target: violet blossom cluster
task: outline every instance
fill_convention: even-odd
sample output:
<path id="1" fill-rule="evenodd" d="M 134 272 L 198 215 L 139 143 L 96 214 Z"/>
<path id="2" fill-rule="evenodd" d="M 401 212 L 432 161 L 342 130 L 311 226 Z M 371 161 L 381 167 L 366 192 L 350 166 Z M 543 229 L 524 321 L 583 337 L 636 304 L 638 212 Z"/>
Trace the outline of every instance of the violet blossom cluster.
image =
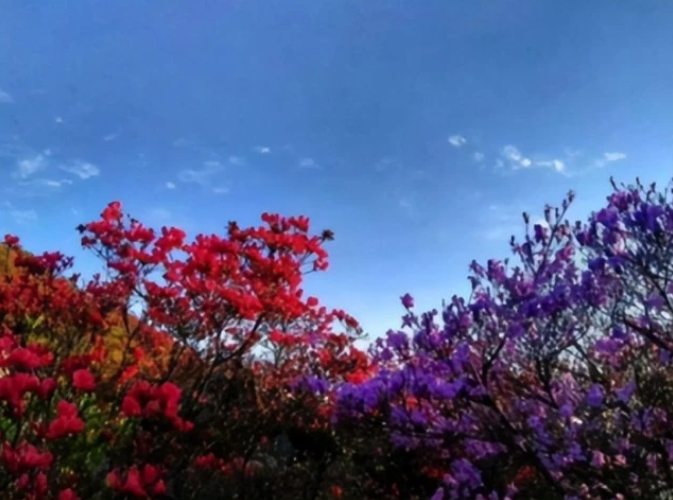
<path id="1" fill-rule="evenodd" d="M 670 187 L 660 193 L 654 185 L 617 186 L 613 181 L 614 192 L 607 198 L 607 205 L 584 222 L 570 223 L 565 217 L 574 195 L 570 193 L 559 208 L 545 207 L 544 223 L 532 224 L 525 213 L 526 237 L 510 243 L 515 259 L 471 264 L 472 294 L 467 298 L 455 296 L 440 309 L 417 315 L 411 295 L 400 298 L 406 310 L 402 328 L 377 341 L 371 350 L 380 371 L 362 384 L 345 384 L 335 389 L 338 398 L 334 424 L 383 432 L 392 450 L 414 456 L 439 479 L 429 494 L 433 500 L 485 499 L 665 499 L 673 492 L 673 365 L 673 207 Z"/>

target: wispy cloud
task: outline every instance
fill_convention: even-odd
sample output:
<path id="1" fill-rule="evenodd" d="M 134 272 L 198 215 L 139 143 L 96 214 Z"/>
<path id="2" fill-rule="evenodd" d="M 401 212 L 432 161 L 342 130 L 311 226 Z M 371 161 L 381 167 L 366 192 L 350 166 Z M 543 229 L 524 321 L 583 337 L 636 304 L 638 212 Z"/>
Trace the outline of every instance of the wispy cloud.
<path id="1" fill-rule="evenodd" d="M 177 187 L 175 183 L 169 181 L 165 183 L 165 187 L 170 190 L 176 189 L 176 187 Z"/>
<path id="2" fill-rule="evenodd" d="M 300 168 L 311 169 L 316 169 L 320 168 L 320 166 L 314 159 L 309 157 L 305 157 L 300 160 L 299 165 Z"/>
<path id="3" fill-rule="evenodd" d="M 484 153 L 480 152 L 476 152 L 473 154 L 473 158 L 475 162 L 482 162 L 485 158 L 485 157 Z"/>
<path id="4" fill-rule="evenodd" d="M 567 157 L 570 158 L 574 158 L 582 155 L 584 151 L 571 148 L 565 148 L 564 152 Z"/>
<path id="5" fill-rule="evenodd" d="M 31 209 L 25 210 L 12 209 L 9 213 L 15 223 L 20 224 L 28 223 L 37 221 L 38 217 L 37 212 Z"/>
<path id="6" fill-rule="evenodd" d="M 402 163 L 398 159 L 392 158 L 384 158 L 375 163 L 374 170 L 377 172 L 384 172 L 393 170 L 396 171 L 400 171 L 403 167 Z"/>
<path id="7" fill-rule="evenodd" d="M 64 119 L 62 117 L 58 116 L 54 118 L 54 122 L 57 124 L 62 124 L 64 123 Z"/>
<path id="8" fill-rule="evenodd" d="M 561 160 L 556 158 L 548 160 L 544 159 L 534 161 L 530 158 L 526 156 L 515 146 L 510 144 L 502 148 L 501 153 L 501 158 L 507 161 L 513 170 L 527 169 L 539 167 L 544 167 L 553 169 L 556 172 L 562 174 L 567 175 L 565 163 Z M 500 167 L 504 166 L 504 162 L 501 162 Z"/>
<path id="9" fill-rule="evenodd" d="M 229 156 L 228 161 L 231 165 L 240 166 L 244 164 L 245 163 L 245 159 L 241 157 L 237 156 Z"/>
<path id="10" fill-rule="evenodd" d="M 114 140 L 120 135 L 117 133 L 112 133 L 114 134 L 109 134 L 104 136 L 103 139 L 104 141 L 109 142 Z"/>
<path id="11" fill-rule="evenodd" d="M 54 189 L 58 189 L 67 185 L 71 185 L 74 183 L 68 179 L 36 179 L 29 182 L 30 184 Z"/>
<path id="12" fill-rule="evenodd" d="M 562 160 L 556 159 L 551 160 L 545 160 L 536 162 L 536 165 L 542 167 L 546 167 L 554 169 L 557 172 L 561 173 L 565 172 L 566 168 L 565 164 Z"/>
<path id="13" fill-rule="evenodd" d="M 623 160 L 627 158 L 626 154 L 622 152 L 607 152 L 603 154 L 606 161 L 611 162 Z"/>
<path id="14" fill-rule="evenodd" d="M 598 159 L 594 160 L 593 165 L 594 168 L 602 168 L 613 162 L 622 161 L 626 159 L 627 155 L 622 152 L 615 151 L 613 152 L 606 152 Z"/>
<path id="15" fill-rule="evenodd" d="M 30 158 L 25 158 L 18 161 L 18 168 L 15 176 L 24 179 L 28 178 L 34 174 L 40 171 L 45 169 L 47 165 L 47 161 L 44 155 L 39 154 L 35 156 Z"/>
<path id="16" fill-rule="evenodd" d="M 12 96 L 8 93 L 0 89 L 0 103 L 5 104 L 10 104 L 14 102 Z"/>
<path id="17" fill-rule="evenodd" d="M 466 138 L 461 135 L 457 134 L 449 136 L 448 141 L 453 147 L 458 148 L 464 146 L 467 142 Z"/>
<path id="18" fill-rule="evenodd" d="M 520 164 L 525 159 L 520 151 L 516 146 L 512 145 L 507 145 L 501 149 L 501 156 L 512 163 L 516 165 Z"/>
<path id="19" fill-rule="evenodd" d="M 94 164 L 82 161 L 76 161 L 69 165 L 63 165 L 59 168 L 64 171 L 76 176 L 83 180 L 86 180 L 100 175 L 100 169 Z"/>
<path id="20" fill-rule="evenodd" d="M 265 154 L 269 154 L 271 153 L 271 149 L 269 147 L 265 146 L 257 146 L 253 149 L 258 153 L 263 155 Z"/>
<path id="21" fill-rule="evenodd" d="M 400 199 L 398 203 L 400 208 L 406 211 L 412 211 L 414 207 L 413 203 L 409 198 L 405 197 L 404 197 Z"/>
<path id="22" fill-rule="evenodd" d="M 178 179 L 182 182 L 196 184 L 205 189 L 211 188 L 216 177 L 224 170 L 224 166 L 219 161 L 212 160 L 206 161 L 201 169 L 184 169 L 178 173 Z"/>

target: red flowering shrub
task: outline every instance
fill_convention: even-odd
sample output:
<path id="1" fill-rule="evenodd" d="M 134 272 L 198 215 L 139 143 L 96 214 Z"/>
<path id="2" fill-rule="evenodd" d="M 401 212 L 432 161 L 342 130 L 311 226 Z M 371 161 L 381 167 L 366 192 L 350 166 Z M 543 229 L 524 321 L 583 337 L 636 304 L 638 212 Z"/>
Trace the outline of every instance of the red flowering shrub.
<path id="1" fill-rule="evenodd" d="M 329 428 L 331 396 L 296 388 L 312 375 L 335 382 L 363 380 L 373 370 L 367 356 L 352 345 L 360 333 L 356 321 L 342 311 L 329 311 L 313 297 L 305 297 L 301 287 L 303 273 L 327 269 L 327 255 L 322 246 L 332 233 L 310 236 L 308 219 L 264 214 L 262 227 L 242 229 L 230 222 L 226 236 L 200 235 L 190 242 L 178 228 L 163 228 L 157 232 L 123 216 L 120 203 L 110 203 L 99 220 L 80 226 L 82 244 L 103 259 L 107 271 L 82 284 L 78 276 L 69 274 L 73 261 L 57 252 L 33 256 L 22 251 L 17 237 L 5 237 L 4 275 L 0 277 L 0 492 L 7 499 L 208 498 L 298 498 L 305 495 L 341 497 L 341 490 L 327 471 L 339 447 Z M 336 320 L 346 327 L 342 333 L 331 329 Z"/>

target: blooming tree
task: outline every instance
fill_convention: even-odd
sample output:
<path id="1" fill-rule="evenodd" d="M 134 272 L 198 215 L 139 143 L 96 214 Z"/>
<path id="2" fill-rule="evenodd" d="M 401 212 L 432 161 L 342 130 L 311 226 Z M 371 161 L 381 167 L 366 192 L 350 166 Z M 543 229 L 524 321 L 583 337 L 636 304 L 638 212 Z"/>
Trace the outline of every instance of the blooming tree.
<path id="1" fill-rule="evenodd" d="M 5 237 L 7 271 L 0 282 L 0 490 L 7 499 L 141 498 L 297 498 L 297 491 L 330 491 L 324 471 L 312 457 L 296 457 L 303 448 L 295 436 L 329 436 L 328 403 L 308 391 L 299 396 L 295 387 L 311 374 L 336 382 L 361 380 L 371 370 L 368 358 L 352 344 L 361 334 L 356 321 L 341 310 L 327 310 L 314 297 L 305 297 L 301 288 L 303 274 L 327 269 L 327 255 L 322 246 L 332 233 L 310 236 L 308 219 L 265 214 L 260 228 L 241 228 L 230 222 L 226 236 L 200 235 L 190 242 L 178 228 L 162 228 L 159 233 L 124 215 L 120 203 L 110 203 L 99 220 L 80 226 L 82 244 L 102 258 L 107 271 L 82 284 L 77 275 L 66 276 L 74 262 L 57 252 L 34 256 L 21 251 L 18 237 Z M 280 437 L 287 437 L 291 460 L 280 461 L 276 445 Z M 346 328 L 339 332 L 332 329 L 338 319 Z"/>
<path id="2" fill-rule="evenodd" d="M 372 348 L 380 373 L 360 385 L 346 384 L 336 389 L 339 399 L 338 424 L 351 432 L 378 432 L 387 436 L 386 454 L 400 456 L 415 468 L 405 487 L 405 495 L 438 499 L 585 499 L 670 498 L 673 491 L 673 433 L 673 405 L 671 353 L 673 348 L 673 211 L 670 187 L 662 192 L 638 184 L 634 186 L 616 186 L 605 207 L 591 216 L 586 223 L 571 224 L 564 216 L 573 199 L 572 192 L 558 209 L 545 208 L 545 223 L 531 225 L 525 213 L 526 235 L 522 243 L 512 239 L 511 246 L 517 262 L 490 260 L 485 265 L 471 264 L 472 295 L 467 299 L 455 297 L 440 310 L 416 315 L 412 296 L 401 297 L 406 311 L 401 331 L 391 331 Z M 388 492 L 394 498 L 401 485 L 390 482 Z"/>

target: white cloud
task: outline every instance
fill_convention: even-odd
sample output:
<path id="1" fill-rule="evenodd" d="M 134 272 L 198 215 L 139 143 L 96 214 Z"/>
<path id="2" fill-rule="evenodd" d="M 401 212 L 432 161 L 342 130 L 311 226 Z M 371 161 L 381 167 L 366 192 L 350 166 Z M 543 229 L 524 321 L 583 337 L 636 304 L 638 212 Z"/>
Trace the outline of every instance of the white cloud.
<path id="1" fill-rule="evenodd" d="M 46 168 L 47 164 L 46 158 L 42 155 L 37 154 L 35 157 L 23 159 L 18 162 L 18 171 L 16 175 L 20 178 L 25 179 L 29 177 L 35 173 Z"/>
<path id="2" fill-rule="evenodd" d="M 118 137 L 119 136 L 120 135 L 117 133 L 112 134 L 104 135 L 103 140 L 107 142 L 112 141 Z"/>
<path id="3" fill-rule="evenodd" d="M 475 162 L 482 162 L 485 158 L 485 157 L 484 153 L 478 152 L 476 152 L 473 154 L 473 158 Z"/>
<path id="4" fill-rule="evenodd" d="M 304 168 L 321 168 L 313 158 L 305 157 L 307 158 L 302 158 L 299 163 L 299 167 Z"/>
<path id="5" fill-rule="evenodd" d="M 165 187 L 168 189 L 176 189 L 176 187 L 177 187 L 175 183 L 168 181 L 170 182 L 166 182 Z"/>
<path id="6" fill-rule="evenodd" d="M 68 179 L 53 180 L 55 179 L 38 179 L 33 182 L 46 187 L 58 189 L 66 185 L 70 185 L 74 182 Z"/>
<path id="7" fill-rule="evenodd" d="M 263 146 L 256 146 L 254 149 L 257 153 L 262 154 L 269 154 L 271 153 L 271 149 L 269 147 Z"/>
<path id="8" fill-rule="evenodd" d="M 566 167 L 564 161 L 557 159 L 549 160 L 540 161 L 536 162 L 537 167 L 538 166 L 551 168 L 560 173 L 565 172 Z"/>
<path id="9" fill-rule="evenodd" d="M 501 150 L 501 155 L 506 159 L 514 163 L 519 163 L 522 159 L 522 155 L 519 149 L 513 145 L 507 145 Z"/>
<path id="10" fill-rule="evenodd" d="M 565 148 L 564 152 L 567 157 L 569 158 L 573 158 L 579 156 L 583 154 L 583 151 L 570 148 Z"/>
<path id="11" fill-rule="evenodd" d="M 448 138 L 448 142 L 454 147 L 459 148 L 466 144 L 467 142 L 466 138 L 461 135 L 457 134 L 453 135 Z"/>
<path id="12" fill-rule="evenodd" d="M 55 116 L 54 122 L 58 124 L 63 124 L 64 122 L 63 118 L 59 116 L 57 116 L 56 118 Z"/>
<path id="13" fill-rule="evenodd" d="M 621 161 L 626 159 L 627 155 L 622 152 L 618 152 L 608 152 L 604 153 L 602 157 L 594 161 L 594 166 L 597 168 L 601 168 L 612 162 Z"/>
<path id="14" fill-rule="evenodd" d="M 618 161 L 626 159 L 627 155 L 625 153 L 621 152 L 606 152 L 605 154 L 604 152 L 604 157 L 607 162 L 611 162 Z"/>
<path id="15" fill-rule="evenodd" d="M 566 174 L 566 165 L 562 160 L 558 159 L 533 161 L 529 158 L 524 156 L 520 150 L 515 145 L 506 145 L 501 151 L 501 156 L 510 163 L 513 170 L 533 168 L 534 167 L 546 167 L 551 168 L 557 172 L 560 173 Z M 504 165 L 502 164 L 496 166 L 502 167 Z"/>
<path id="16" fill-rule="evenodd" d="M 65 165 L 60 167 L 62 170 L 79 177 L 80 179 L 85 180 L 100 175 L 100 169 L 95 165 L 87 162 L 79 161 L 69 165 Z"/>
<path id="17" fill-rule="evenodd" d="M 38 217 L 36 211 L 31 209 L 32 210 L 19 210 L 15 209 L 10 212 L 11 216 L 17 224 L 22 224 L 36 221 Z"/>
<path id="18" fill-rule="evenodd" d="M 414 206 L 411 200 L 407 198 L 401 198 L 398 203 L 400 208 L 408 212 L 411 212 L 414 208 Z"/>
<path id="19" fill-rule="evenodd" d="M 204 168 L 200 169 L 184 169 L 178 173 L 178 178 L 181 182 L 197 184 L 198 185 L 205 189 L 212 187 L 214 177 L 215 177 L 224 170 L 224 166 L 219 161 L 212 160 L 204 162 Z"/>
<path id="20" fill-rule="evenodd" d="M 5 104 L 10 104 L 14 102 L 12 96 L 8 93 L 0 89 L 0 103 Z"/>
<path id="21" fill-rule="evenodd" d="M 228 158 L 228 162 L 232 165 L 239 166 L 244 164 L 244 158 L 237 156 L 231 156 Z"/>

